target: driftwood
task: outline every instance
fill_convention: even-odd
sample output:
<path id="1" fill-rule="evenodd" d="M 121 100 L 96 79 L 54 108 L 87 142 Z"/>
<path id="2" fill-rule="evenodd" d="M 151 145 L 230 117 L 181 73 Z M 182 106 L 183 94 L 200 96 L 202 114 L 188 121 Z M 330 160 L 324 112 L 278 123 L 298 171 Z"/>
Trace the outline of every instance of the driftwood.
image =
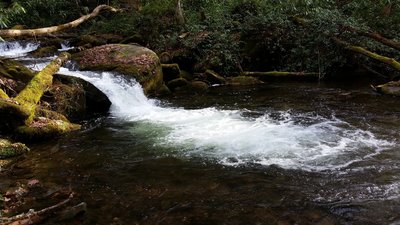
<path id="1" fill-rule="evenodd" d="M 46 213 L 48 213 L 57 209 L 71 201 L 72 197 L 73 199 L 73 194 L 70 194 L 68 198 L 60 202 L 55 205 L 45 208 L 39 211 L 36 211 L 30 210 L 26 213 L 24 213 L 11 217 L 0 217 L 0 225 L 25 225 L 38 223 L 43 219 L 42 216 Z"/>
<path id="2" fill-rule="evenodd" d="M 340 39 L 335 37 L 336 38 L 332 38 L 334 42 L 345 47 L 345 49 L 364 55 L 368 57 L 376 60 L 386 64 L 390 66 L 399 71 L 400 71 L 400 62 L 396 61 L 394 58 L 390 58 L 385 56 L 380 55 L 376 53 L 369 51 L 363 47 L 350 45 L 350 44 Z"/>
<path id="3" fill-rule="evenodd" d="M 51 33 L 59 32 L 68 29 L 74 28 L 78 26 L 84 22 L 93 18 L 99 15 L 100 12 L 103 11 L 118 12 L 119 10 L 107 5 L 99 5 L 89 14 L 83 16 L 71 22 L 55 26 L 48 27 L 35 29 L 10 29 L 0 30 L 0 37 L 11 37 L 9 38 L 18 37 L 33 37 L 47 35 Z"/>
<path id="4" fill-rule="evenodd" d="M 245 76 L 250 76 L 261 77 L 265 76 L 274 77 L 286 77 L 290 76 L 307 77 L 318 77 L 319 75 L 319 73 L 315 73 L 299 72 L 295 72 L 277 71 L 259 72 L 254 72 L 244 71 L 243 74 Z"/>

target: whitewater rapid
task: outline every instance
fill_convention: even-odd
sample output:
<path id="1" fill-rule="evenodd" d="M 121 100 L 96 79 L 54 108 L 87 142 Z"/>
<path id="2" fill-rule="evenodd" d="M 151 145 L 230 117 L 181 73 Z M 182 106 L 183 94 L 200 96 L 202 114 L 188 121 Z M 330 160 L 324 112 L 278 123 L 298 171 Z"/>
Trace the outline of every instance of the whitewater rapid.
<path id="1" fill-rule="evenodd" d="M 155 136 L 153 146 L 168 149 L 174 149 L 172 153 L 179 157 L 199 157 L 227 165 L 237 166 L 252 163 L 264 165 L 277 165 L 281 167 L 308 170 L 329 170 L 341 168 L 375 155 L 393 145 L 391 142 L 377 138 L 369 131 L 358 128 L 333 116 L 327 118 L 313 114 L 294 114 L 289 111 L 265 112 L 263 116 L 253 118 L 244 116 L 245 110 L 223 110 L 216 108 L 209 108 L 190 110 L 179 108 L 160 106 L 159 102 L 146 97 L 140 84 L 121 75 L 105 72 L 78 71 L 66 68 L 61 68 L 59 73 L 84 79 L 90 82 L 106 94 L 112 103 L 111 109 L 111 116 L 122 121 L 146 124 L 145 132 L 150 132 Z M 33 69 L 40 70 L 49 62 L 50 58 L 45 62 L 28 65 Z M 21 58 L 20 60 L 30 61 L 30 58 Z M 16 47 L 14 53 L 19 53 L 18 47 Z M 298 122 L 300 118 L 308 123 Z M 30 50 L 32 46 L 24 46 Z M 4 51 L 0 55 L 5 55 Z"/>
<path id="2" fill-rule="evenodd" d="M 295 115 L 288 111 L 280 112 L 266 112 L 263 116 L 256 118 L 250 118 L 243 115 L 246 110 L 223 110 L 215 108 L 208 108 L 192 110 L 161 106 L 157 101 L 149 99 L 144 95 L 143 90 L 139 84 L 133 80 L 129 80 L 122 76 L 107 72 L 95 72 L 73 71 L 63 68 L 60 73 L 83 78 L 96 86 L 108 96 L 112 103 L 111 112 L 112 116 L 128 121 L 156 124 L 152 129 L 160 129 L 160 132 L 152 132 L 159 135 L 156 146 L 178 149 L 174 154 L 186 157 L 201 157 L 219 162 L 225 165 L 243 165 L 249 163 L 254 163 L 264 165 L 278 165 L 284 168 L 292 168 L 308 170 L 324 170 L 341 168 L 374 155 L 391 146 L 390 142 L 376 138 L 373 133 L 355 127 L 335 117 L 327 118 L 313 114 Z M 308 120 L 304 124 L 297 122 L 299 117 Z"/>

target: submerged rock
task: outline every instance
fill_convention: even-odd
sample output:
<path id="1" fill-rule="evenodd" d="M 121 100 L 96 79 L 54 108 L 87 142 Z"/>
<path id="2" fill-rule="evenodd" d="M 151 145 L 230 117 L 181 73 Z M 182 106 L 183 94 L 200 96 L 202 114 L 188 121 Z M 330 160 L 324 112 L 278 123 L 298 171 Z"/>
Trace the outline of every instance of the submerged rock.
<path id="1" fill-rule="evenodd" d="M 158 93 L 163 84 L 163 76 L 160 61 L 156 53 L 145 47 L 135 45 L 119 44 L 109 44 L 92 48 L 76 54 L 73 57 L 78 63 L 81 69 L 90 70 L 114 71 L 131 76 L 137 80 L 143 87 L 145 94 L 149 95 Z"/>

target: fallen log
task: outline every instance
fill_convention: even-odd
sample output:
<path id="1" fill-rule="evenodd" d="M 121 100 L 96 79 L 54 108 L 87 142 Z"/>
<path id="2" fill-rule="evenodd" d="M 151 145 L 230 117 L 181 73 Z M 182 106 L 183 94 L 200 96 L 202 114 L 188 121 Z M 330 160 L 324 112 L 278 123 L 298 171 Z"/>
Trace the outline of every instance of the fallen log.
<path id="1" fill-rule="evenodd" d="M 41 71 L 33 77 L 31 81 L 27 85 L 14 99 L 21 107 L 29 117 L 27 119 L 25 123 L 28 124 L 33 120 L 38 102 L 39 102 L 44 92 L 52 85 L 53 75 L 57 72 L 64 62 L 70 58 L 70 55 L 67 53 L 62 53 L 54 60 Z"/>
<path id="2" fill-rule="evenodd" d="M 260 77 L 264 76 L 277 77 L 287 77 L 291 76 L 306 77 L 317 77 L 321 74 L 317 73 L 298 72 L 276 71 L 260 72 L 254 72 L 244 71 L 243 74 L 245 76 L 251 76 Z"/>
<path id="3" fill-rule="evenodd" d="M 374 32 L 368 32 L 359 30 L 353 27 L 342 25 L 342 28 L 362 36 L 368 37 L 385 45 L 392 48 L 400 51 L 400 42 L 395 41 L 384 37 L 378 33 Z"/>
<path id="4" fill-rule="evenodd" d="M 74 28 L 78 26 L 84 22 L 98 16 L 101 11 L 119 12 L 121 10 L 119 10 L 107 5 L 99 5 L 89 14 L 83 16 L 71 22 L 55 26 L 48 27 L 35 29 L 10 29 L 0 30 L 0 37 L 7 37 L 12 38 L 24 36 L 22 37 L 34 37 L 46 35 L 53 33 L 58 32 L 69 29 Z"/>
<path id="5" fill-rule="evenodd" d="M 400 62 L 396 61 L 394 58 L 390 58 L 385 56 L 380 55 L 376 53 L 369 51 L 363 47 L 350 45 L 350 44 L 338 38 L 334 37 L 335 38 L 332 38 L 334 42 L 340 45 L 344 46 L 345 49 L 364 55 L 368 57 L 376 60 L 386 64 L 394 68 L 395 69 L 400 71 Z"/>
<path id="6" fill-rule="evenodd" d="M 1 88 L 0 91 L 0 99 L 8 99 L 9 97 Z"/>

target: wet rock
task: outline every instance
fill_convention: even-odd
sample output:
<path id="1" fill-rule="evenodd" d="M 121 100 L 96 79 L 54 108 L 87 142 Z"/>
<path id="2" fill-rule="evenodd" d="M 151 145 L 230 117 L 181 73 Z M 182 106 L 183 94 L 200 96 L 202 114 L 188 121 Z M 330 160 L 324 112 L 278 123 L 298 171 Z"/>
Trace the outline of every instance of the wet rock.
<path id="1" fill-rule="evenodd" d="M 167 83 L 168 88 L 173 91 L 177 88 L 187 86 L 189 83 L 186 79 L 182 78 L 179 78 L 172 80 Z"/>
<path id="2" fill-rule="evenodd" d="M 0 77 L 7 78 L 20 81 L 25 83 L 29 81 L 34 77 L 35 73 L 35 72 L 29 69 L 23 65 L 21 63 L 11 59 L 1 59 L 0 57 Z M 23 90 L 21 89 L 25 86 L 23 85 L 19 85 L 22 87 L 18 88 L 19 89 Z"/>
<path id="3" fill-rule="evenodd" d="M 30 54 L 34 57 L 40 58 L 41 57 L 45 57 L 54 56 L 58 51 L 58 47 L 54 45 L 50 45 L 52 46 L 47 46 L 39 48 Z"/>
<path id="4" fill-rule="evenodd" d="M 13 143 L 8 140 L 4 139 L 0 139 L 0 159 L 10 158 L 13 157 L 21 155 L 29 151 L 29 149 L 25 144 L 17 142 L 18 143 Z"/>
<path id="5" fill-rule="evenodd" d="M 114 71 L 131 76 L 137 80 L 143 87 L 145 94 L 149 95 L 158 93 L 163 84 L 163 76 L 160 61 L 156 53 L 144 47 L 136 45 L 116 44 L 109 44 L 92 48 L 76 54 L 73 57 L 78 63 L 82 70 L 97 70 Z"/>
<path id="6" fill-rule="evenodd" d="M 181 72 L 178 64 L 162 64 L 163 77 L 165 82 L 168 82 L 174 79 L 176 79 L 180 77 Z"/>
<path id="7" fill-rule="evenodd" d="M 163 64 L 171 64 L 172 62 L 172 57 L 168 52 L 164 52 L 159 55 L 160 61 Z"/>
<path id="8" fill-rule="evenodd" d="M 35 141 L 42 140 L 50 138 L 73 131 L 79 130 L 81 127 L 80 125 L 61 120 L 54 120 L 43 117 L 38 117 L 30 124 L 17 127 L 14 133 L 15 137 L 19 140 L 30 141 Z"/>
<path id="9" fill-rule="evenodd" d="M 233 77 L 227 78 L 227 84 L 230 85 L 234 86 L 251 85 L 259 84 L 264 83 L 258 79 L 254 77 L 246 76 L 236 76 L 238 77 Z"/>
<path id="10" fill-rule="evenodd" d="M 181 70 L 180 77 L 181 77 L 189 81 L 192 81 L 194 78 L 193 74 L 190 73 L 184 70 Z"/>
<path id="11" fill-rule="evenodd" d="M 374 87 L 377 92 L 383 94 L 396 96 L 400 96 L 400 81 L 393 81 Z"/>
<path id="12" fill-rule="evenodd" d="M 64 115 L 71 121 L 76 122 L 107 114 L 111 104 L 111 103 L 107 96 L 92 84 L 80 78 L 56 74 L 53 79 L 53 85 L 46 93 L 42 100 L 49 103 L 49 109 L 56 112 Z"/>
<path id="13" fill-rule="evenodd" d="M 190 87 L 193 91 L 194 92 L 206 92 L 208 90 L 209 86 L 206 82 L 202 81 L 192 81 L 189 86 L 190 86 Z"/>
<path id="14" fill-rule="evenodd" d="M 205 74 L 208 81 L 213 84 L 225 84 L 226 82 L 225 78 L 224 78 L 214 71 L 212 70 L 206 70 Z"/>

